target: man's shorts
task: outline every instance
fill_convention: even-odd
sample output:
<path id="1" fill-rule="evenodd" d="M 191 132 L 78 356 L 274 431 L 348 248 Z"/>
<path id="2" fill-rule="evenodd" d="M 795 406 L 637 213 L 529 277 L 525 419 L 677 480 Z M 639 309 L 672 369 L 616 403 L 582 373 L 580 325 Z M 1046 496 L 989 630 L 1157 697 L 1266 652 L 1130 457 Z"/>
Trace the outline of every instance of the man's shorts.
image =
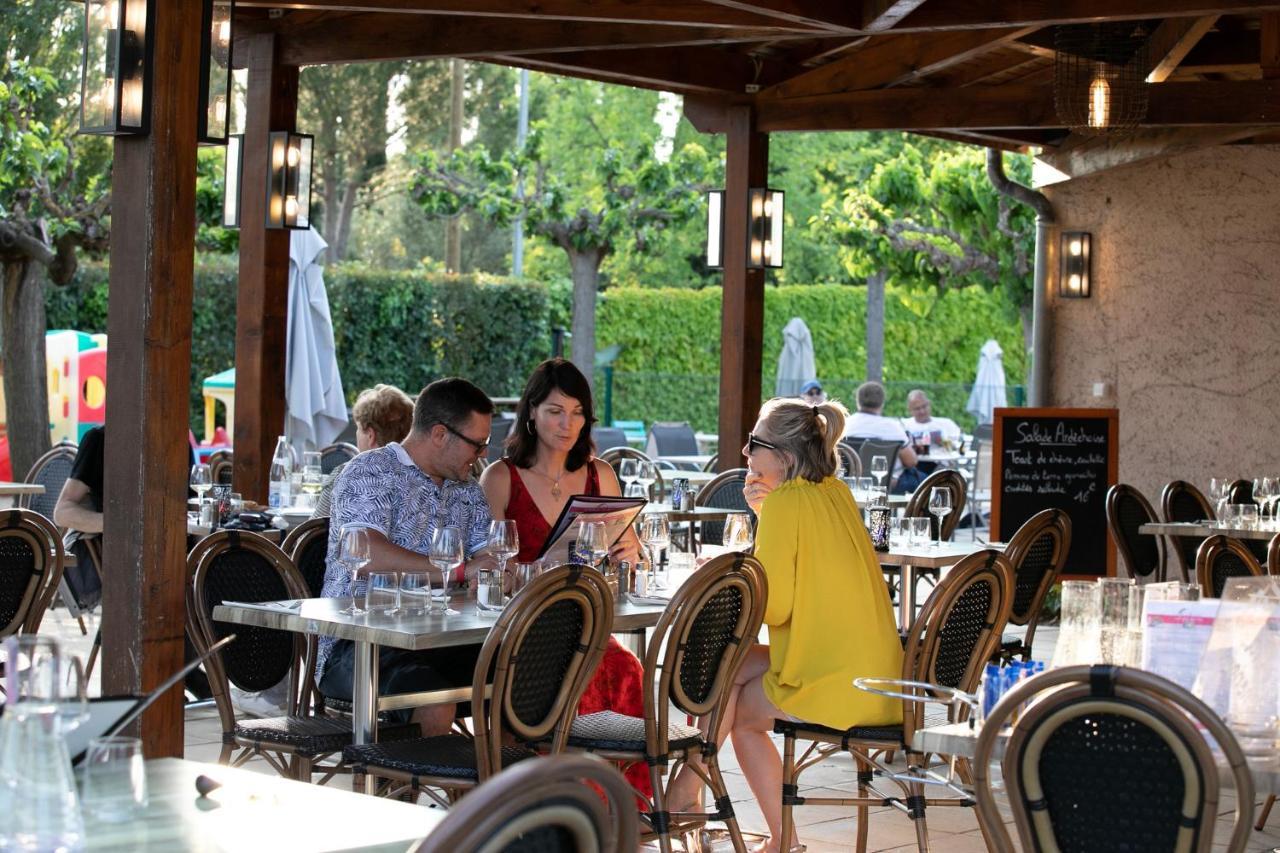
<path id="1" fill-rule="evenodd" d="M 481 648 L 479 644 L 414 651 L 381 647 L 379 658 L 379 695 L 395 695 L 470 686 Z M 321 695 L 350 702 L 353 694 L 352 688 L 354 671 L 354 644 L 347 640 L 338 640 L 329 654 L 319 686 Z M 407 722 L 412 714 L 408 709 L 388 713 L 392 721 Z M 460 703 L 460 714 L 466 715 L 469 703 Z"/>

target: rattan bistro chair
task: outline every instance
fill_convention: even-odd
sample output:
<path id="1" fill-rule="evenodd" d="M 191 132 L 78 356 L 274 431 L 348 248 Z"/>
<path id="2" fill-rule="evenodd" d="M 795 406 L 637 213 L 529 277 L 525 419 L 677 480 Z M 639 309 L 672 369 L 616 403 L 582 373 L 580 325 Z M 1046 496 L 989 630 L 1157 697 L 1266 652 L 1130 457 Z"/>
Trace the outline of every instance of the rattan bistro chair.
<path id="1" fill-rule="evenodd" d="M 701 506 L 737 510 L 749 515 L 754 523 L 755 517 L 744 496 L 744 490 L 747 468 L 736 468 L 720 473 L 708 482 L 698 491 L 695 502 L 696 506 Z M 700 523 L 700 530 L 695 541 L 695 548 L 699 548 L 702 544 L 722 544 L 725 523 L 721 521 L 704 521 Z"/>
<path id="2" fill-rule="evenodd" d="M 57 500 L 66 481 L 69 477 L 78 451 L 78 444 L 63 440 L 36 460 L 24 479 L 25 483 L 44 485 L 45 493 L 38 495 L 22 495 L 17 502 L 19 506 L 36 511 L 47 518 L 52 519 Z"/>
<path id="3" fill-rule="evenodd" d="M 1005 551 L 1014 573 L 1014 590 L 1008 625 L 1026 626 L 1023 638 L 1007 637 L 1002 640 L 1001 656 L 1007 660 L 1020 655 L 1024 661 L 1032 660 L 1032 644 L 1045 598 L 1055 583 L 1069 552 L 1071 540 L 1071 521 L 1066 512 L 1060 509 L 1047 509 L 1029 518 L 1012 537 Z"/>
<path id="4" fill-rule="evenodd" d="M 523 761 L 492 778 L 450 809 L 448 816 L 412 853 L 635 853 L 638 823 L 631 789 L 615 768 L 600 759 L 581 754 L 537 757 Z"/>
<path id="5" fill-rule="evenodd" d="M 1156 522 L 1158 518 L 1150 503 L 1140 491 L 1128 484 L 1116 484 L 1109 489 L 1106 496 L 1105 509 L 1108 527 L 1129 576 L 1140 582 L 1164 580 L 1164 544 L 1161 537 L 1138 532 L 1141 525 Z"/>
<path id="6" fill-rule="evenodd" d="M 38 632 L 44 615 L 52 600 L 62 578 L 63 562 L 62 540 L 53 524 L 37 512 L 25 509 L 8 509 L 0 513 L 0 639 L 17 633 L 34 634 Z"/>
<path id="7" fill-rule="evenodd" d="M 1228 487 L 1228 504 L 1242 504 L 1255 503 L 1255 499 L 1253 493 L 1253 484 L 1252 480 L 1246 479 L 1238 479 L 1231 482 Z"/>
<path id="8" fill-rule="evenodd" d="M 841 465 L 843 477 L 847 479 L 855 479 L 862 476 L 863 470 L 861 460 L 854 448 L 843 442 L 838 442 L 836 446 L 839 461 Z"/>
<path id="9" fill-rule="evenodd" d="M 1196 562 L 1196 577 L 1204 597 L 1220 598 L 1228 580 L 1235 577 L 1261 576 L 1264 571 L 1251 552 L 1241 540 L 1223 535 L 1214 535 L 1205 539 L 1198 552 Z"/>
<path id="10" fill-rule="evenodd" d="M 510 765 L 538 754 L 527 744 L 548 740 L 551 753 L 562 752 L 577 704 L 605 649 L 612 626 L 613 607 L 610 589 L 599 572 L 575 566 L 560 566 L 541 575 L 512 598 L 488 633 L 476 666 L 471 695 L 475 737 L 454 733 L 400 742 L 353 745 L 344 749 L 344 759 L 350 762 L 358 781 L 365 773 L 386 781 L 379 792 L 393 795 L 421 790 L 444 807 Z M 485 700 L 492 683 L 492 699 Z M 505 743 L 509 734 L 515 745 Z"/>
<path id="11" fill-rule="evenodd" d="M 290 531 L 280 547 L 290 558 L 303 579 L 307 592 L 307 598 L 321 598 L 325 574 L 329 532 L 329 516 L 311 518 Z"/>
<path id="12" fill-rule="evenodd" d="M 1211 709 L 1185 689 L 1154 674 L 1135 669 L 1106 666 L 1073 666 L 1050 671 L 1018 685 L 997 705 L 978 738 L 973 771 L 978 806 L 998 853 L 1015 851 L 988 778 L 1002 723 L 1017 709 L 1022 709 L 1005 746 L 1002 764 L 1004 786 L 1023 850 L 1099 851 L 1104 850 L 1177 851 L 1207 853 L 1212 847 L 1221 789 L 1218 765 L 1205 734 L 1216 742 L 1233 781 L 1236 804 L 1233 828 L 1226 851 L 1243 851 L 1248 844 L 1254 799 L 1254 781 L 1241 749 L 1223 721 Z"/>
<path id="13" fill-rule="evenodd" d="M 656 478 L 651 493 L 651 500 L 661 501 L 665 493 L 665 485 L 661 467 L 648 454 L 630 447 L 614 447 L 599 453 L 598 458 L 610 465 L 617 475 L 621 462 L 625 459 L 632 459 L 642 462 L 649 462 L 654 463 L 654 469 Z"/>
<path id="14" fill-rule="evenodd" d="M 1167 484 L 1161 495 L 1161 512 L 1166 522 L 1195 522 L 1215 519 L 1216 515 L 1212 506 L 1200 490 L 1187 481 L 1175 480 Z M 1194 577 L 1196 554 L 1203 541 L 1204 537 L 1168 536 L 1165 550 L 1174 554 L 1183 582 L 1189 582 Z"/>
<path id="15" fill-rule="evenodd" d="M 321 466 L 323 474 L 331 474 L 335 468 L 349 461 L 359 454 L 358 447 L 349 443 L 341 442 L 326 446 L 320 450 L 321 456 Z"/>
<path id="16" fill-rule="evenodd" d="M 643 815 L 646 841 L 656 837 L 663 853 L 670 853 L 670 834 L 683 834 L 711 820 L 724 821 L 738 853 L 745 850 L 713 743 L 698 728 L 670 719 L 673 707 L 682 715 L 705 718 L 708 731 L 719 731 L 734 679 L 759 631 L 768 591 L 763 566 L 752 556 L 730 552 L 709 561 L 678 588 L 654 629 L 644 656 L 644 719 L 605 710 L 574 719 L 568 743 L 571 748 L 585 750 L 624 764 L 647 763 L 653 790 L 651 810 Z M 706 772 L 690 766 L 710 787 L 715 798 L 715 812 L 669 813 L 665 799 L 665 771 L 669 764 L 673 775 L 695 751 L 702 757 Z"/>
<path id="17" fill-rule="evenodd" d="M 236 640 L 210 657 L 205 665 L 222 726 L 222 750 L 219 762 L 235 767 L 259 755 L 282 776 L 310 782 L 313 771 L 324 772 L 324 782 L 340 769 L 333 764 L 317 765 L 324 758 L 338 754 L 352 739 L 349 721 L 308 714 L 316 647 L 315 638 L 278 630 L 214 621 L 212 609 L 225 601 L 259 602 L 307 597 L 305 585 L 289 558 L 269 540 L 252 532 L 221 531 L 204 538 L 187 557 L 193 580 L 188 592 L 187 631 L 201 654 L 226 635 L 235 634 Z M 262 691 L 279 683 L 288 678 L 287 716 L 237 721 L 230 694 L 230 684 L 249 691 Z M 383 731 L 379 737 L 403 737 L 418 732 L 416 724 Z"/>
<path id="18" fill-rule="evenodd" d="M 917 700 L 903 700 L 903 724 L 841 730 L 789 719 L 776 719 L 774 731 L 784 735 L 783 756 L 782 838 L 789 839 L 793 824 L 793 807 L 801 805 L 857 806 L 857 850 L 866 851 L 869 809 L 890 805 L 906 813 L 913 821 L 920 851 L 929 850 L 925 808 L 936 806 L 973 806 L 971 797 L 927 798 L 924 785 L 939 780 L 926 774 L 925 755 L 911 747 L 913 733 L 924 725 L 922 700 L 933 701 L 922 687 L 906 687 Z M 1013 572 L 1005 556 L 991 549 L 967 555 L 941 580 L 914 621 L 906 639 L 902 677 L 904 682 L 923 683 L 974 693 L 985 664 L 998 647 L 1012 600 Z M 809 797 L 798 794 L 800 773 L 838 751 L 850 751 L 857 765 L 858 796 L 854 798 Z M 889 768 L 879 756 L 904 748 L 908 766 L 907 774 Z M 876 771 L 897 784 L 904 796 L 883 795 L 872 785 Z M 954 723 L 967 718 L 966 710 L 953 707 L 949 713 Z M 809 742 L 797 760 L 797 741 Z M 967 771 L 962 760 L 958 762 L 962 774 Z"/>
<path id="19" fill-rule="evenodd" d="M 968 487 L 962 475 L 954 469 L 939 469 L 926 477 L 918 486 L 910 498 L 904 512 L 906 518 L 921 517 L 930 518 L 930 534 L 932 538 L 939 535 L 939 523 L 936 516 L 932 516 L 929 510 L 929 500 L 934 487 L 945 488 L 951 493 L 952 511 L 944 517 L 941 524 L 941 539 L 948 542 L 952 539 L 960 521 L 965 506 Z M 916 585 L 921 579 L 928 578 L 931 584 L 936 584 L 940 569 L 917 569 L 914 578 Z M 915 589 L 907 591 L 900 590 L 899 594 L 910 593 L 912 601 L 917 601 Z"/>
<path id="20" fill-rule="evenodd" d="M 214 484 L 231 486 L 232 482 L 234 466 L 232 450 L 220 449 L 209 455 L 208 462 L 210 467 L 212 480 Z"/>
<path id="21" fill-rule="evenodd" d="M 885 456 L 888 462 L 889 474 L 885 482 L 886 487 L 892 488 L 895 469 L 900 469 L 897 461 L 899 452 L 906 442 L 884 440 L 873 438 L 850 437 L 841 439 L 841 442 L 852 448 L 858 456 L 861 472 L 868 475 L 871 470 L 873 458 L 878 455 Z"/>

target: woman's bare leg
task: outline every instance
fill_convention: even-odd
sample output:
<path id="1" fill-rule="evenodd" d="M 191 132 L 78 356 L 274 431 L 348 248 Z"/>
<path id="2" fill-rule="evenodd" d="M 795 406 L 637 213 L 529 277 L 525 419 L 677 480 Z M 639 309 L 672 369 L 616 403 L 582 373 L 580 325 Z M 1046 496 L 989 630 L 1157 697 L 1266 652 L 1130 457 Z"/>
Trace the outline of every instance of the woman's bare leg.
<path id="1" fill-rule="evenodd" d="M 765 695 L 762 675 L 742 686 L 738 698 L 735 721 L 731 736 L 737 760 L 759 805 L 768 826 L 771 838 L 766 851 L 788 849 L 799 842 L 793 830 L 792 838 L 784 844 L 780 842 L 781 826 L 781 813 L 782 767 L 780 755 L 770 736 L 774 720 L 783 714 Z"/>

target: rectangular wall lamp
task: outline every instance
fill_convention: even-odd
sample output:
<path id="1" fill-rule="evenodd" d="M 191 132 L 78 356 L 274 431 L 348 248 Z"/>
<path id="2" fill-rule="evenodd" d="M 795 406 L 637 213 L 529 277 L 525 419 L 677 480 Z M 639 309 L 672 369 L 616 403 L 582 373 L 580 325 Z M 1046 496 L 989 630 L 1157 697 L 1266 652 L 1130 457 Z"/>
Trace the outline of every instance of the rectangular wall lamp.
<path id="1" fill-rule="evenodd" d="M 1091 233 L 1081 231 L 1063 231 L 1060 240 L 1060 271 L 1058 287 L 1059 298 L 1089 298 L 1091 294 Z"/>

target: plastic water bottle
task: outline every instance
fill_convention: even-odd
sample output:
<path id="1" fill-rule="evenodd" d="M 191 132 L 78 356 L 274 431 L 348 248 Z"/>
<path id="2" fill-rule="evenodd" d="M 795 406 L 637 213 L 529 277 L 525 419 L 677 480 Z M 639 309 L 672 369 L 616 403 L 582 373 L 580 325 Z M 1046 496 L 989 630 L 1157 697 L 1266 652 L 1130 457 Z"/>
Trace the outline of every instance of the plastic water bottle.
<path id="1" fill-rule="evenodd" d="M 293 463 L 292 453 L 286 436 L 279 436 L 275 449 L 269 474 L 269 505 L 271 509 L 278 510 L 291 504 L 291 479 Z"/>

